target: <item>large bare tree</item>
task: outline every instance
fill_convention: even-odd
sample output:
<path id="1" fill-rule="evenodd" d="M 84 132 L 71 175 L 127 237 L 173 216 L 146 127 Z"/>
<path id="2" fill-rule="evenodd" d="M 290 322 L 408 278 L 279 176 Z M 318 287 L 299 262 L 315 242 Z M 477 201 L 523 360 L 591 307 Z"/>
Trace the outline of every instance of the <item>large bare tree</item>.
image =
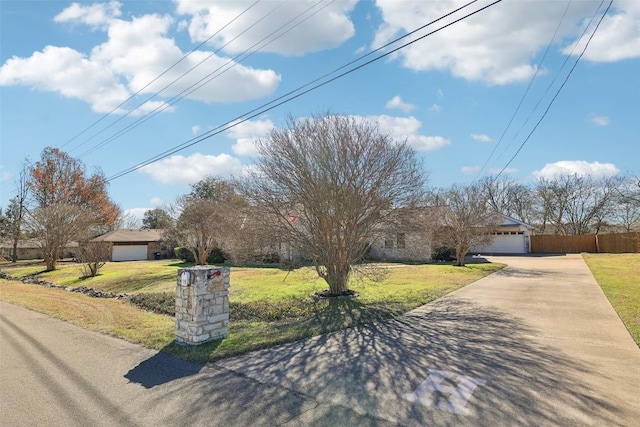
<path id="1" fill-rule="evenodd" d="M 270 135 L 256 143 L 260 155 L 258 164 L 247 173 L 242 182 L 242 190 L 250 202 L 264 212 L 263 218 L 269 219 L 276 237 L 286 242 L 291 248 L 313 262 L 319 276 L 327 282 L 330 294 L 339 295 L 349 292 L 348 283 L 353 266 L 362 259 L 369 243 L 381 233 L 388 232 L 397 222 L 392 220 L 397 209 L 412 205 L 422 194 L 425 176 L 414 151 L 406 142 L 393 140 L 389 135 L 381 133 L 376 123 L 336 114 L 297 120 L 290 118 L 286 128 L 273 130 Z"/>
<path id="2" fill-rule="evenodd" d="M 456 185 L 440 191 L 433 197 L 441 207 L 441 219 L 442 225 L 435 234 L 435 242 L 456 249 L 456 265 L 465 266 L 465 258 L 471 248 L 488 244 L 492 241 L 494 232 L 499 221 L 485 191 L 484 192 L 482 184 L 472 184 L 464 186 Z"/>
<path id="3" fill-rule="evenodd" d="M 88 176 L 82 162 L 55 148 L 48 147 L 43 150 L 40 160 L 30 167 L 30 177 L 28 184 L 34 205 L 27 216 L 27 223 L 39 242 L 42 249 L 47 270 L 55 270 L 58 258 L 62 255 L 63 248 L 73 241 L 78 241 L 92 237 L 110 229 L 116 224 L 120 210 L 109 198 L 107 192 L 107 181 L 100 171 Z"/>
<path id="4" fill-rule="evenodd" d="M 615 178 L 595 178 L 590 176 L 574 174 L 560 175 L 551 178 L 539 178 L 537 185 L 537 193 L 540 203 L 540 215 L 543 231 L 547 225 L 551 225 L 555 234 L 568 235 L 582 235 L 598 232 L 602 219 L 610 214 L 620 181 Z"/>

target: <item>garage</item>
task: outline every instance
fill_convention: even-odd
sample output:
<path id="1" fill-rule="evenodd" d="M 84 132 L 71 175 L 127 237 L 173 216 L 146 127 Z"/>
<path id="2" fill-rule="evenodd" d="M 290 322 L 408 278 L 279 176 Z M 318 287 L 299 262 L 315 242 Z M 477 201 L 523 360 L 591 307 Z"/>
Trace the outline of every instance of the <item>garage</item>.
<path id="1" fill-rule="evenodd" d="M 528 252 L 528 246 L 526 241 L 526 237 L 523 232 L 500 232 L 495 234 L 491 244 L 475 248 L 474 247 L 474 252 L 482 253 L 505 254 L 520 254 Z"/>
<path id="2" fill-rule="evenodd" d="M 111 255 L 111 261 L 130 261 L 154 259 L 162 254 L 162 248 L 160 242 L 162 238 L 161 230 L 151 229 L 132 230 L 130 229 L 120 229 L 109 232 L 94 239 L 91 241 L 110 243 L 112 248 Z"/>
<path id="3" fill-rule="evenodd" d="M 525 254 L 530 252 L 530 236 L 533 231 L 533 227 L 525 223 L 507 216 L 501 215 L 500 222 L 498 229 L 493 235 L 493 239 L 490 244 L 472 248 L 469 253 L 478 254 Z"/>
<path id="4" fill-rule="evenodd" d="M 114 245 L 112 249 L 112 261 L 124 261 L 143 260 L 147 260 L 148 246 L 146 245 Z"/>

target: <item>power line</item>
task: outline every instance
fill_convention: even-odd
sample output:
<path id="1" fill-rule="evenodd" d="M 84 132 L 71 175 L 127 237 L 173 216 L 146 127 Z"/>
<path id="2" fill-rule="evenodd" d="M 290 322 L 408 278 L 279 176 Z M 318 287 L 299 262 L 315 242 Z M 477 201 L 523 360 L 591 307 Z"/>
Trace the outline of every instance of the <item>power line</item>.
<path id="1" fill-rule="evenodd" d="M 524 146 L 528 141 L 547 114 L 571 75 L 585 52 L 603 20 L 612 6 L 613 0 L 610 1 L 606 9 L 600 18 L 594 30 L 587 41 L 582 51 L 578 57 L 561 85 L 551 100 L 543 114 L 525 139 L 514 154 L 507 163 L 497 175 L 495 179 L 498 179 L 500 175 L 501 175 L 517 156 Z"/>
<path id="2" fill-rule="evenodd" d="M 204 45 L 223 30 L 238 19 L 262 0 L 257 0 L 234 18 L 209 37 L 177 61 L 170 66 L 160 74 L 124 101 L 80 132 L 60 146 L 59 149 L 64 147 L 88 131 L 102 121 L 111 115 L 121 107 L 127 103 L 160 78 Z M 90 138 L 91 140 L 95 135 Z M 140 107 L 139 105 L 136 109 Z"/>
<path id="3" fill-rule="evenodd" d="M 166 102 L 152 110 L 91 148 L 80 155 L 81 158 L 106 145 L 121 136 L 145 122 L 209 83 L 213 80 L 236 66 L 261 49 L 270 44 L 327 7 L 337 0 L 331 1 L 321 8 L 270 40 L 269 38 L 301 17 L 320 4 L 324 0 L 320 0 L 291 19 L 241 53 L 230 59 L 225 63 L 172 97 Z M 240 34 L 210 55 L 207 59 L 264 19 L 278 8 L 285 3 L 281 3 L 278 7 L 274 8 L 270 13 L 261 18 Z M 191 69 L 173 82 L 180 79 L 194 68 Z M 112 126 L 106 127 L 103 131 Z M 116 121 L 120 121 L 123 117 Z"/>
<path id="4" fill-rule="evenodd" d="M 572 1 L 570 0 L 567 5 L 545 50 L 536 69 L 534 74 L 530 80 L 526 89 L 508 123 L 501 135 L 498 141 L 494 146 L 491 152 L 474 179 L 475 182 L 479 177 L 495 153 L 495 152 L 501 143 L 507 132 L 514 120 L 531 88 L 533 83 L 537 76 L 553 43 L 562 24 Z"/>
<path id="5" fill-rule="evenodd" d="M 452 25 L 461 21 L 501 2 L 503 0 L 496 0 L 491 3 L 464 16 L 444 25 L 441 27 L 404 44 L 378 56 L 366 62 L 348 70 L 330 79 L 320 83 L 294 95 L 294 93 L 304 88 L 309 86 L 314 83 L 308 83 L 286 94 L 260 106 L 217 127 L 203 134 L 193 138 L 171 149 L 157 155 L 135 166 L 115 174 L 108 178 L 108 182 L 114 180 L 141 168 L 149 165 L 212 137 L 288 102 L 293 100 L 349 74 L 396 52 Z M 422 28 L 437 22 L 454 13 L 478 1 L 475 0 L 421 27 Z M 415 30 L 410 33 L 391 42 L 381 48 L 375 49 L 378 51 L 413 33 L 418 30 Z M 315 82 L 349 65 L 343 65 L 337 69 L 313 81 Z M 368 54 L 348 63 L 352 64 L 369 55 Z"/>

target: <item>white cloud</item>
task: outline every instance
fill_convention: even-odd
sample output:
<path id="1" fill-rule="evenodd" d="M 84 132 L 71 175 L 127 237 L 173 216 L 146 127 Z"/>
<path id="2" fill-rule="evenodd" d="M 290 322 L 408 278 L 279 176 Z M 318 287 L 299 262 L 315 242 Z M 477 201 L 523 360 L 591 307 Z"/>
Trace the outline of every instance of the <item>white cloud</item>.
<path id="1" fill-rule="evenodd" d="M 255 141 L 260 138 L 268 135 L 271 130 L 275 127 L 272 121 L 268 119 L 264 119 L 266 120 L 246 121 L 238 124 L 227 131 L 227 135 L 231 138 L 236 140 L 236 142 L 232 147 L 233 152 L 238 155 L 247 156 L 257 156 L 258 152 L 255 146 Z"/>
<path id="2" fill-rule="evenodd" d="M 436 93 L 436 94 L 438 98 L 438 99 L 442 99 L 444 96 L 444 92 L 440 89 L 438 89 Z"/>
<path id="3" fill-rule="evenodd" d="M 500 173 L 505 174 L 510 174 L 515 173 L 519 171 L 517 168 L 512 167 L 508 167 L 504 169 L 504 170 L 500 168 L 493 168 L 489 169 L 489 172 L 492 174 L 496 174 Z"/>
<path id="4" fill-rule="evenodd" d="M 610 124 L 610 120 L 608 116 L 603 116 L 591 115 L 590 118 L 591 122 L 599 126 L 606 126 Z"/>
<path id="5" fill-rule="evenodd" d="M 117 3 L 94 5 L 72 5 L 55 18 L 60 22 L 99 24 L 108 33 L 108 40 L 92 49 L 88 55 L 67 47 L 48 46 L 26 58 L 12 57 L 0 67 L 0 86 L 22 85 L 41 90 L 59 93 L 64 96 L 85 101 L 97 112 L 109 112 L 136 92 L 142 91 L 138 98 L 145 100 L 152 94 L 164 90 L 159 97 L 172 97 L 194 89 L 193 93 L 185 94 L 188 99 L 208 102 L 229 103 L 261 98 L 272 93 L 279 84 L 281 78 L 272 70 L 247 67 L 206 51 L 197 51 L 178 63 L 185 55 L 169 35 L 175 22 L 170 16 L 153 14 L 138 16 L 125 20 L 114 18 L 120 11 L 113 6 Z M 148 102 L 140 109 L 140 113 L 165 106 L 164 101 L 156 99 Z M 178 64 L 149 85 L 156 78 L 177 62 Z M 184 78 L 177 80 L 192 68 L 191 72 Z M 121 108 L 116 112 L 124 114 L 125 109 Z"/>
<path id="6" fill-rule="evenodd" d="M 192 126 L 191 130 L 192 134 L 198 134 L 201 128 L 199 125 L 195 125 L 193 126 Z"/>
<path id="7" fill-rule="evenodd" d="M 480 167 L 478 166 L 464 166 L 461 168 L 461 172 L 466 175 L 477 173 L 480 171 Z"/>
<path id="8" fill-rule="evenodd" d="M 150 199 L 150 203 L 155 207 L 163 206 L 164 202 L 161 198 L 157 197 L 153 197 Z"/>
<path id="9" fill-rule="evenodd" d="M 251 7 L 253 0 L 218 1 L 212 0 L 206 1 L 176 0 L 178 13 L 189 16 L 189 33 L 193 42 L 203 42 L 219 31 L 208 43 L 231 54 L 241 53 L 257 44 L 262 52 L 270 52 L 285 55 L 300 55 L 311 52 L 337 47 L 354 35 L 356 30 L 348 17 L 358 0 L 338 0 L 327 4 L 311 0 L 299 0 L 287 2 L 262 2 Z M 267 42 L 261 42 L 266 36 Z"/>
<path id="10" fill-rule="evenodd" d="M 470 135 L 473 140 L 483 142 L 493 142 L 493 139 L 487 135 L 483 134 L 475 134 L 473 133 Z"/>
<path id="11" fill-rule="evenodd" d="M 613 10 L 604 18 L 583 57 L 584 59 L 595 62 L 611 62 L 640 57 L 640 3 L 636 0 L 623 0 L 615 2 Z M 585 37 L 579 41 L 575 41 L 563 49 L 563 53 L 577 55 L 581 52 L 589 37 Z M 591 30 L 587 30 L 587 34 L 591 34 Z"/>
<path id="12" fill-rule="evenodd" d="M 580 176 L 605 177 L 615 176 L 619 173 L 619 169 L 612 163 L 607 163 L 580 161 L 558 161 L 558 162 L 546 164 L 541 170 L 532 172 L 536 178 L 545 178 L 549 179 L 562 175 L 571 175 L 576 174 Z"/>
<path id="13" fill-rule="evenodd" d="M 209 175 L 224 176 L 228 176 L 239 173 L 243 170 L 243 166 L 239 159 L 224 153 L 216 156 L 212 155 L 205 155 L 198 153 L 187 157 L 176 155 L 141 168 L 140 171 L 148 174 L 155 180 L 162 183 L 169 183 L 192 184 L 197 182 Z"/>
<path id="14" fill-rule="evenodd" d="M 567 6 L 566 2 L 546 2 L 542 8 L 538 1 L 516 1 L 501 3 L 466 19 L 401 50 L 396 54 L 404 67 L 418 71 L 447 71 L 456 76 L 467 80 L 499 85 L 528 81 L 536 71 L 537 65 L 531 61 L 549 42 Z M 381 12 L 383 23 L 378 30 L 373 43 L 374 47 L 380 46 L 401 34 L 406 33 L 453 10 L 463 3 L 458 0 L 443 0 L 436 2 L 412 2 L 409 8 L 406 3 L 393 0 L 377 0 L 376 4 Z M 618 9 L 626 11 L 606 19 L 609 23 L 593 50 L 592 56 L 596 57 L 595 52 L 612 49 L 611 60 L 640 55 L 637 51 L 640 44 L 640 26 L 637 19 L 638 2 L 632 0 L 617 4 Z M 584 19 L 592 16 L 597 5 L 592 2 L 573 2 L 567 11 L 556 40 L 575 40 L 581 32 Z M 416 37 L 462 16 L 465 11 L 461 12 L 417 34 Z M 620 33 L 614 32 L 615 24 L 620 29 Z M 478 9 L 474 4 L 468 11 Z"/>
<path id="15" fill-rule="evenodd" d="M 386 103 L 385 107 L 389 109 L 399 109 L 407 113 L 411 111 L 415 108 L 415 106 L 409 103 L 407 103 L 403 102 L 400 96 L 394 96 L 393 98 Z"/>
<path id="16" fill-rule="evenodd" d="M 449 140 L 440 136 L 429 136 L 418 134 L 422 125 L 421 121 L 412 116 L 406 117 L 397 117 L 385 115 L 369 116 L 365 118 L 374 121 L 378 123 L 381 132 L 390 134 L 394 139 L 402 141 L 406 139 L 409 144 L 419 151 L 430 151 L 439 149 L 449 144 Z"/>
<path id="17" fill-rule="evenodd" d="M 72 22 L 85 24 L 94 27 L 98 27 L 106 25 L 113 19 L 121 15 L 121 4 L 117 1 L 112 1 L 108 3 L 96 3 L 89 5 L 82 5 L 78 3 L 73 3 L 53 18 L 55 22 Z"/>
<path id="18" fill-rule="evenodd" d="M 437 104 L 433 103 L 429 110 L 432 111 L 436 112 L 440 112 L 441 110 L 441 106 Z"/>
<path id="19" fill-rule="evenodd" d="M 132 219 L 134 223 L 142 224 L 142 220 L 144 217 L 144 213 L 148 210 L 153 209 L 151 208 L 130 208 L 123 211 L 125 217 L 128 218 Z"/>

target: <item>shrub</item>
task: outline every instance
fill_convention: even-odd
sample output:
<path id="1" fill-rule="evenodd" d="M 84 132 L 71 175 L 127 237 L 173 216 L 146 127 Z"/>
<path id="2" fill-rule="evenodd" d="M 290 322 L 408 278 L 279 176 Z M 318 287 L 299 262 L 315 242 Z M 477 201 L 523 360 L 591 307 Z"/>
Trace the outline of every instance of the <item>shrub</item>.
<path id="1" fill-rule="evenodd" d="M 432 259 L 436 261 L 450 261 L 455 260 L 455 256 L 456 254 L 455 249 L 446 246 L 442 246 L 435 249 L 434 253 L 432 255 Z"/>
<path id="2" fill-rule="evenodd" d="M 228 255 L 220 248 L 214 248 L 207 258 L 207 264 L 220 264 L 225 262 L 225 260 L 229 259 Z M 184 247 L 178 247 L 174 249 L 176 257 L 188 263 L 194 263 L 195 259 L 193 255 L 190 250 Z"/>
<path id="3" fill-rule="evenodd" d="M 171 292 L 163 292 L 161 293 L 142 293 L 129 296 L 129 302 L 134 305 L 142 309 L 156 313 L 172 316 L 175 316 L 175 293 Z"/>

